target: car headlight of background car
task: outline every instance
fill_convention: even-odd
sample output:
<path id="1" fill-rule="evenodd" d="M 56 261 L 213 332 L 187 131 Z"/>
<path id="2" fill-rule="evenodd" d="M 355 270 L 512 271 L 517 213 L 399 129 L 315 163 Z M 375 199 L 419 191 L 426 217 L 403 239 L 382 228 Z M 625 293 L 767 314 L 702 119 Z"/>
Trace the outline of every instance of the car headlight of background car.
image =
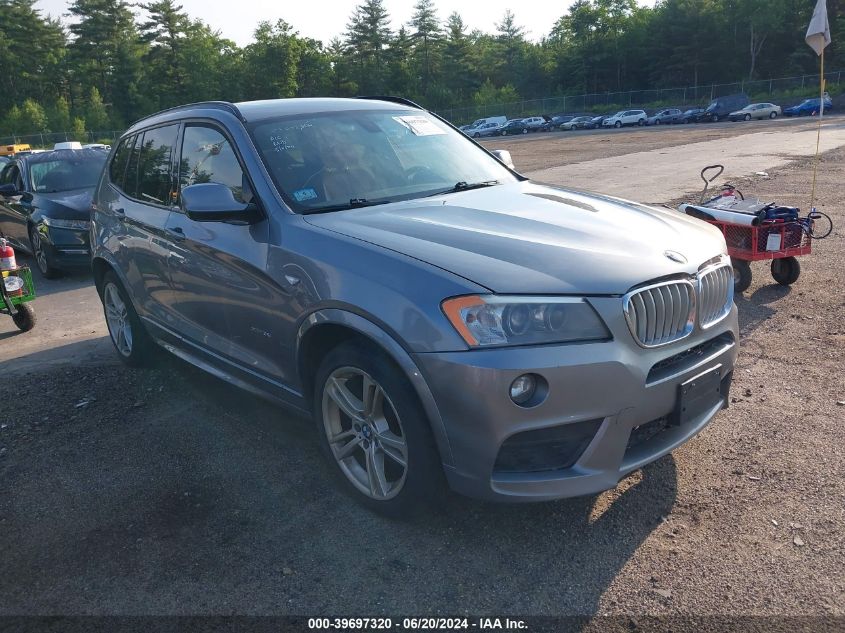
<path id="1" fill-rule="evenodd" d="M 90 229 L 90 220 L 72 220 L 56 218 L 45 217 L 41 220 L 43 224 L 50 227 L 75 230 L 86 231 Z"/>
<path id="2" fill-rule="evenodd" d="M 596 312 L 583 297 L 529 297 L 485 295 L 472 295 L 451 298 L 442 302 L 442 309 L 451 323 L 470 347 L 529 345 L 610 339 L 610 333 Z"/>

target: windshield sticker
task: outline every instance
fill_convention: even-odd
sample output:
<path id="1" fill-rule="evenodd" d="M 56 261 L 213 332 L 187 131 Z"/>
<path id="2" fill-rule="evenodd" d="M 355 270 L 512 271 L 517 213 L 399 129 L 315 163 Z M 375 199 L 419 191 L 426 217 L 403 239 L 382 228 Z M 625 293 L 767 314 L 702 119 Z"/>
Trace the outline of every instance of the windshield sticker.
<path id="1" fill-rule="evenodd" d="M 305 188 L 293 192 L 293 196 L 297 202 L 303 202 L 309 200 L 316 199 L 318 196 L 316 191 L 312 188 Z"/>
<path id="2" fill-rule="evenodd" d="M 426 117 L 425 116 L 406 116 L 392 117 L 398 122 L 406 127 L 416 136 L 442 135 L 446 134 L 446 131 L 437 126 L 434 122 Z"/>

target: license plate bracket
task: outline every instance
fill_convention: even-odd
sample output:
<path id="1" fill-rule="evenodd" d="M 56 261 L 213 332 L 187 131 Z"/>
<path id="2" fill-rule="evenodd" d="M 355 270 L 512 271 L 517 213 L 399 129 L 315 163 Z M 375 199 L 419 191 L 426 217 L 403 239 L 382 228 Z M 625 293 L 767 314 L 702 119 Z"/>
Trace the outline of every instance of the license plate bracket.
<path id="1" fill-rule="evenodd" d="M 675 409 L 671 418 L 672 425 L 684 425 L 723 400 L 724 396 L 721 392 L 721 365 L 718 365 L 678 385 L 678 395 Z"/>

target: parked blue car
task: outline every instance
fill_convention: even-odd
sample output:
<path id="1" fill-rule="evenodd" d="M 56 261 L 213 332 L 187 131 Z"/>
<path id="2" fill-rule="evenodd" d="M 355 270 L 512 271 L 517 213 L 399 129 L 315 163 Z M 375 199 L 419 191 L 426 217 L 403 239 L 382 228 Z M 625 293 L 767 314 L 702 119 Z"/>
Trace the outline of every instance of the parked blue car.
<path id="1" fill-rule="evenodd" d="M 811 99 L 806 99 L 801 103 L 783 110 L 783 114 L 788 117 L 795 116 L 816 116 L 820 110 L 821 98 L 813 98 Z M 833 109 L 832 101 L 826 98 L 824 101 L 824 111 L 827 112 Z"/>

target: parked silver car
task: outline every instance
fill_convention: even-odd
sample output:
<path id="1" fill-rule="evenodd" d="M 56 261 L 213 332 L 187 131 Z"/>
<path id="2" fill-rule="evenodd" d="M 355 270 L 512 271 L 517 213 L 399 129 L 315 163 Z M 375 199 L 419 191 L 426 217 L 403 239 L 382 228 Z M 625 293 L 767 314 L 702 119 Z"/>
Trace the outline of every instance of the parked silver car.
<path id="1" fill-rule="evenodd" d="M 721 233 L 710 225 L 670 210 L 533 183 L 512 169 L 507 153 L 492 154 L 432 114 L 405 100 L 292 99 L 234 104 L 215 102 L 174 108 L 136 122 L 115 145 L 93 199 L 91 235 L 94 277 L 118 357 L 132 366 L 149 362 L 156 344 L 230 382 L 312 415 L 322 448 L 343 485 L 369 508 L 399 516 L 441 499 L 445 483 L 463 494 L 501 501 L 538 501 L 611 489 L 623 476 L 668 453 L 703 429 L 726 403 L 739 340 L 731 267 Z"/>
<path id="2" fill-rule="evenodd" d="M 743 120 L 748 121 L 754 119 L 774 119 L 782 114 L 781 107 L 770 103 L 754 103 L 748 105 L 741 109 L 730 113 L 729 117 L 732 122 Z"/>

